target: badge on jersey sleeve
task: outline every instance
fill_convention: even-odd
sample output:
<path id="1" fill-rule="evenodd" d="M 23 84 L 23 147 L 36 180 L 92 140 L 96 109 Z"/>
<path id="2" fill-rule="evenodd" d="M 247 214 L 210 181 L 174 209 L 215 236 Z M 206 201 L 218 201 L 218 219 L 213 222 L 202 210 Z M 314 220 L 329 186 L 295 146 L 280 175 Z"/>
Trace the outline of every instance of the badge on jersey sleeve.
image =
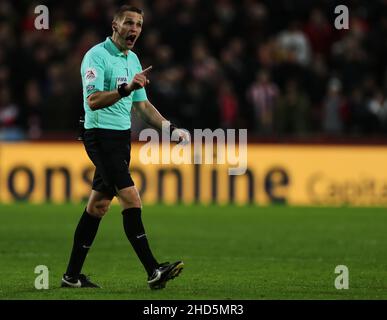
<path id="1" fill-rule="evenodd" d="M 118 88 L 118 86 L 124 83 L 128 83 L 128 77 L 117 77 L 116 84 L 116 88 Z"/>
<path id="2" fill-rule="evenodd" d="M 97 77 L 97 73 L 96 69 L 92 68 L 88 68 L 85 73 L 84 78 L 85 76 L 85 82 L 86 84 L 95 81 Z"/>

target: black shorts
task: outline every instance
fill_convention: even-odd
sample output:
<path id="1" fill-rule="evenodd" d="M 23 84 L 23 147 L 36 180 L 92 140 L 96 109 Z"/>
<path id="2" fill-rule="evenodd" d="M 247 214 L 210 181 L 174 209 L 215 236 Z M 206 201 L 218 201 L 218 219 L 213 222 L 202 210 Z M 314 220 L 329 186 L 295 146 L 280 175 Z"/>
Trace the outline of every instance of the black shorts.
<path id="1" fill-rule="evenodd" d="M 131 143 L 131 130 L 90 129 L 85 130 L 83 142 L 87 153 L 90 159 L 96 167 L 92 185 L 92 189 L 106 194 L 113 197 L 117 194 L 117 191 L 127 187 L 134 186 L 129 170 Z"/>

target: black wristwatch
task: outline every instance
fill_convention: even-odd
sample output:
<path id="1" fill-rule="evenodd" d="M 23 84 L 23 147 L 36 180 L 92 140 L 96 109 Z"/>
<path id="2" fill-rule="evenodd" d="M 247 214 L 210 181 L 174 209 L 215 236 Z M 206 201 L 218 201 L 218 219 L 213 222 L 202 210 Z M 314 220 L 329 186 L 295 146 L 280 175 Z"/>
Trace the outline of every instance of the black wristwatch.
<path id="1" fill-rule="evenodd" d="M 126 97 L 130 95 L 130 93 L 129 92 L 125 90 L 125 87 L 129 85 L 127 83 L 123 83 L 119 85 L 117 89 L 118 92 L 121 97 Z"/>

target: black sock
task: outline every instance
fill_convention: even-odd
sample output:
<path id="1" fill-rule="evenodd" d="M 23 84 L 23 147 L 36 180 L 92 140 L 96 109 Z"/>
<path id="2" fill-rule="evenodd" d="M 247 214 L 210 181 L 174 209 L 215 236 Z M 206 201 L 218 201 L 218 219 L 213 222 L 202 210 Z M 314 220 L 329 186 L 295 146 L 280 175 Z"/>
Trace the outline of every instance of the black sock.
<path id="1" fill-rule="evenodd" d="M 81 217 L 77 227 L 75 231 L 74 238 L 73 246 L 69 263 L 67 268 L 66 275 L 74 277 L 77 277 L 80 273 L 86 257 L 89 250 L 92 244 L 97 232 L 101 218 L 95 217 L 90 215 L 85 209 Z"/>
<path id="2" fill-rule="evenodd" d="M 141 208 L 129 208 L 122 211 L 123 219 L 123 223 L 125 231 L 127 237 L 134 249 L 141 262 L 149 275 L 151 275 L 156 267 L 158 266 L 158 263 L 154 257 L 150 249 L 145 232 L 141 217 Z"/>

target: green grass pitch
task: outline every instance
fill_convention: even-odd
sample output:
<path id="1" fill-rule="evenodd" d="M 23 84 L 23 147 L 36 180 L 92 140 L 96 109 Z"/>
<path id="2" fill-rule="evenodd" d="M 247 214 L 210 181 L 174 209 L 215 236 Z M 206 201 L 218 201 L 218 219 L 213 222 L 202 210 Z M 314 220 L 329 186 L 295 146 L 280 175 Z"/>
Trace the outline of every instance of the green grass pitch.
<path id="1" fill-rule="evenodd" d="M 231 206 L 144 206 L 143 219 L 152 249 L 160 262 L 181 259 L 185 261 L 185 268 L 179 277 L 169 282 L 166 289 L 152 292 L 147 286 L 145 273 L 124 234 L 119 206 L 113 206 L 102 222 L 94 244 L 88 255 L 83 271 L 104 288 L 100 289 L 63 289 L 59 287 L 61 277 L 65 269 L 72 244 L 73 233 L 84 205 L 42 205 L 17 204 L 13 205 L 0 205 L 0 299 L 193 299 L 387 299 L 387 211 L 382 208 L 323 208 Z M 46 265 L 49 269 L 50 289 L 37 291 L 34 286 L 35 276 L 34 270 L 36 265 Z M 336 265 L 346 265 L 349 270 L 349 290 L 337 290 L 334 286 L 335 278 L 339 275 L 334 273 Z"/>

